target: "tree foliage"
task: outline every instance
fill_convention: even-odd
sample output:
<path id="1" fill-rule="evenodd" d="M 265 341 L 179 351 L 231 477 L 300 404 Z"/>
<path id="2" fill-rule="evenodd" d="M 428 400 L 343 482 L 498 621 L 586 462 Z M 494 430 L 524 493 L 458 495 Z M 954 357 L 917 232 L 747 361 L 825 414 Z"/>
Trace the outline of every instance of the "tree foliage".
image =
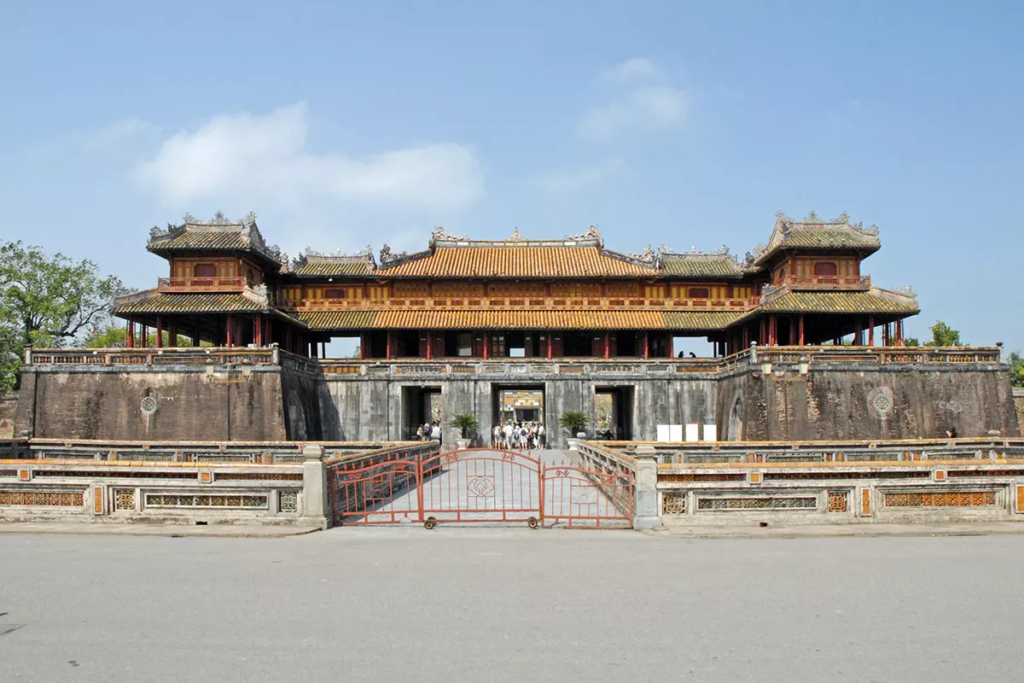
<path id="1" fill-rule="evenodd" d="M 26 246 L 19 241 L 0 244 L 0 391 L 14 387 L 26 346 L 43 347 L 78 345 L 98 326 L 109 321 L 111 300 L 126 291 L 119 278 L 111 276 L 100 278 L 97 266 L 89 260 L 77 262 L 61 254 L 47 257 L 39 247 Z"/>
<path id="2" fill-rule="evenodd" d="M 1024 387 L 1024 357 L 1017 351 L 1009 353 L 1008 360 L 1010 366 L 1011 382 L 1012 386 L 1017 387 Z"/>
<path id="3" fill-rule="evenodd" d="M 455 415 L 451 422 L 452 426 L 459 430 L 461 438 L 466 439 L 479 429 L 479 421 L 476 415 L 472 413 L 467 412 Z"/>
<path id="4" fill-rule="evenodd" d="M 965 346 L 966 344 L 960 340 L 960 331 L 951 328 L 945 323 L 941 321 L 937 321 L 930 329 L 932 333 L 933 337 L 932 341 L 926 343 L 925 346 L 941 347 L 960 346 Z"/>
<path id="5" fill-rule="evenodd" d="M 588 415 L 582 411 L 576 410 L 567 410 L 559 417 L 559 422 L 560 426 L 568 430 L 570 434 L 574 435 L 579 432 L 584 430 L 590 425 L 590 419 Z"/>

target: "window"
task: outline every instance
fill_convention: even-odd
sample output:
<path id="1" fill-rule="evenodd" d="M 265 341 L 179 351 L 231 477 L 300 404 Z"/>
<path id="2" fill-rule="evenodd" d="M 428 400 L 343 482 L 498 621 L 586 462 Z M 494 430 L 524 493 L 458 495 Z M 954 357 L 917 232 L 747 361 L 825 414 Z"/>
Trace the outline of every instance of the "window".
<path id="1" fill-rule="evenodd" d="M 216 277 L 217 273 L 217 269 L 215 264 L 196 264 L 193 269 L 193 276 L 197 278 L 204 277 Z"/>
<path id="2" fill-rule="evenodd" d="M 690 298 L 699 299 L 705 299 L 709 298 L 709 289 L 706 287 L 689 287 L 689 294 Z"/>
<path id="3" fill-rule="evenodd" d="M 347 297 L 347 293 L 345 289 L 341 288 L 330 288 L 325 290 L 324 295 L 324 299 L 341 299 Z"/>
<path id="4" fill-rule="evenodd" d="M 837 277 L 837 265 L 833 262 L 819 262 L 814 264 L 814 275 L 824 277 Z"/>
<path id="5" fill-rule="evenodd" d="M 473 335 L 470 333 L 458 333 L 456 337 L 457 356 L 464 357 L 472 357 L 472 347 Z"/>

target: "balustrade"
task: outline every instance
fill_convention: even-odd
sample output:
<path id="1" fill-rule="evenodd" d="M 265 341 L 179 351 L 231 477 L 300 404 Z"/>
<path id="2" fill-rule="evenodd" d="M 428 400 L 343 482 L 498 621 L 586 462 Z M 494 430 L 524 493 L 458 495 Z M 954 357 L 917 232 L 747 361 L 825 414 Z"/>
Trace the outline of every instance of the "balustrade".
<path id="1" fill-rule="evenodd" d="M 228 278 L 216 277 L 187 277 L 185 278 L 160 278 L 158 282 L 158 291 L 163 292 L 233 292 L 245 290 L 246 280 L 242 277 L 232 277 Z"/>

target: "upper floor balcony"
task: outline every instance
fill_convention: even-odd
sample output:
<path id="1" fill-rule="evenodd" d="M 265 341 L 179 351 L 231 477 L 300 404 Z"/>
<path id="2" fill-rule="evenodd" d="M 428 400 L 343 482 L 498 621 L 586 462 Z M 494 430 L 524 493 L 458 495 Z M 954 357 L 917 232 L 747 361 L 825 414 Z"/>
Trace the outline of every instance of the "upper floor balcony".
<path id="1" fill-rule="evenodd" d="M 158 285 L 158 291 L 165 293 L 206 292 L 242 292 L 246 286 L 246 277 L 170 277 L 168 278 L 159 278 Z"/>
<path id="2" fill-rule="evenodd" d="M 273 302 L 275 306 L 297 310 L 334 310 L 451 309 L 482 310 L 526 309 L 539 310 L 561 309 L 586 310 L 665 310 L 746 311 L 759 305 L 760 298 L 687 299 L 624 297 L 583 297 L 579 298 L 559 297 L 423 297 L 306 299 L 297 301 L 278 295 Z"/>
<path id="3" fill-rule="evenodd" d="M 789 275 L 782 278 L 777 284 L 781 286 L 788 286 L 792 289 L 802 289 L 807 288 L 837 290 L 855 290 L 866 291 L 871 288 L 871 276 L 822 276 L 818 275 L 804 276 Z"/>

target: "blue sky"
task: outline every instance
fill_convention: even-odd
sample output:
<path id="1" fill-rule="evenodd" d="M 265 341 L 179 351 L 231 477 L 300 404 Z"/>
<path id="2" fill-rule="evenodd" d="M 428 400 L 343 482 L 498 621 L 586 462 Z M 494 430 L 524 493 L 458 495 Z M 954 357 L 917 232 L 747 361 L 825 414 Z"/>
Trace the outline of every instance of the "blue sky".
<path id="1" fill-rule="evenodd" d="M 423 249 L 434 226 L 480 238 L 506 237 L 517 227 L 527 237 L 559 237 L 598 224 L 610 249 L 639 252 L 647 244 L 713 250 L 725 243 L 741 255 L 769 237 L 776 210 L 801 218 L 811 209 L 828 218 L 846 210 L 854 220 L 880 226 L 883 248 L 864 265 L 880 287 L 916 286 L 923 312 L 908 323 L 908 331 L 923 337 L 937 318 L 957 327 L 971 343 L 1024 347 L 1018 265 L 1024 246 L 1018 203 L 1024 183 L 1024 4 L 1009 2 L 516 2 L 301 2 L 117 3 L 8 2 L 0 4 L 0 175 L 0 239 L 19 239 L 97 263 L 135 287 L 152 287 L 166 266 L 143 250 L 149 227 L 222 210 L 231 217 L 256 211 L 263 235 L 293 255 L 308 245 L 320 250 Z"/>

